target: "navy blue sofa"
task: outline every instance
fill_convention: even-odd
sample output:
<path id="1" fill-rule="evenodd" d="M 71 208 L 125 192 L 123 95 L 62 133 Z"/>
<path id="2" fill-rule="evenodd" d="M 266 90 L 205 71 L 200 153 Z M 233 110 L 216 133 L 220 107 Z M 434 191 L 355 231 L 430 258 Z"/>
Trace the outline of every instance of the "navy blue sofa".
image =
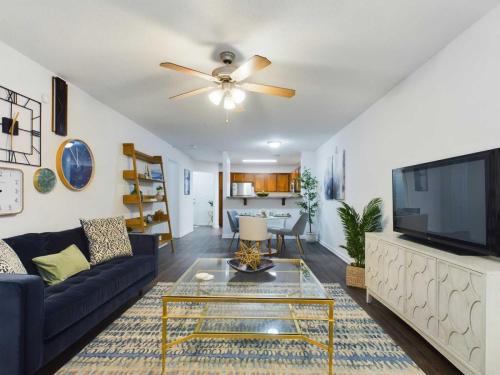
<path id="1" fill-rule="evenodd" d="M 131 299 L 141 294 L 144 288 L 156 278 L 158 273 L 158 237 L 153 235 L 130 234 L 130 238 L 134 256 L 117 258 L 82 272 L 54 286 L 46 286 L 39 276 L 31 258 L 58 252 L 75 243 L 89 260 L 88 243 L 82 227 L 59 232 L 32 233 L 4 239 L 17 253 L 29 275 L 16 275 L 0 274 L 0 375 L 32 374 L 53 359 L 112 313 Z"/>

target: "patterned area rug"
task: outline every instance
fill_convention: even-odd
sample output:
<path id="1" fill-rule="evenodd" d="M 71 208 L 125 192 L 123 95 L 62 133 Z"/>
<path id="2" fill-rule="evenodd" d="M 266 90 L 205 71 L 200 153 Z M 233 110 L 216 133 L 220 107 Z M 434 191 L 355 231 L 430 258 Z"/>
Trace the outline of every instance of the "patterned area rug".
<path id="1" fill-rule="evenodd" d="M 269 375 L 280 374 L 295 375 L 328 374 L 326 351 L 301 341 L 267 340 L 227 340 L 202 339 L 189 341 L 168 350 L 166 374 L 221 375 Z M 171 284 L 161 282 L 106 329 L 60 370 L 57 374 L 161 374 L 161 356 L 160 352 L 161 330 L 161 297 Z M 336 301 L 335 310 L 334 374 L 394 375 L 424 374 L 417 366 L 389 336 L 337 284 L 323 284 Z M 326 343 L 328 331 L 324 321 L 309 321 L 301 323 L 310 337 Z M 167 329 L 175 336 L 183 336 L 189 323 L 184 320 L 172 320 Z M 194 307 L 187 304 L 177 308 L 186 311 Z"/>

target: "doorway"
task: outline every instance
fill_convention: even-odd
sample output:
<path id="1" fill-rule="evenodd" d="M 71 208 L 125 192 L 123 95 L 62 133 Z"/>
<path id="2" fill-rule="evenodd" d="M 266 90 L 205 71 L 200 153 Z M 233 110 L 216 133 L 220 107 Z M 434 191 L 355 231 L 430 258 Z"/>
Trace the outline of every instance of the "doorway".
<path id="1" fill-rule="evenodd" d="M 216 206 L 216 190 L 217 182 L 213 173 L 205 172 L 201 172 L 193 171 L 193 203 L 194 215 L 193 220 L 195 226 L 213 226 Z"/>

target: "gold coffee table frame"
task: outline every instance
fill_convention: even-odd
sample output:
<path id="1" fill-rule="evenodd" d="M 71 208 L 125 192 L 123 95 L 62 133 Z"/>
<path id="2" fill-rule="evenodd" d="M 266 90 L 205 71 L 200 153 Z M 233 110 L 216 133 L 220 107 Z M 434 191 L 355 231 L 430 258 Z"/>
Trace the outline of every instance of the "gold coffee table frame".
<path id="1" fill-rule="evenodd" d="M 268 339 L 301 340 L 318 347 L 328 352 L 328 374 L 333 375 L 334 314 L 334 300 L 330 298 L 273 297 L 259 296 L 249 296 L 217 295 L 211 296 L 189 295 L 167 295 L 162 297 L 163 310 L 162 319 L 162 342 L 161 346 L 162 358 L 162 373 L 166 367 L 166 354 L 168 349 L 192 339 L 206 338 L 223 339 Z M 200 330 L 202 323 L 208 319 L 243 319 L 260 319 L 293 320 L 297 333 L 283 333 L 241 332 L 204 332 Z M 212 316 L 207 314 L 207 306 L 212 303 L 264 304 L 277 304 L 288 305 L 290 312 L 290 317 L 241 316 L 219 315 Z M 168 342 L 167 337 L 167 319 L 199 319 L 192 334 Z M 328 322 L 328 344 L 325 344 L 304 335 L 297 322 L 307 320 L 322 321 Z M 168 314 L 168 303 L 185 303 L 193 303 L 206 304 L 202 314 L 192 315 L 182 315 Z M 328 317 L 305 316 L 297 317 L 294 312 L 293 305 L 328 305 Z M 185 273 L 171 289 L 172 291 L 181 279 L 194 268 L 201 261 L 206 261 L 211 259 L 198 259 Z M 276 262 L 284 262 L 296 263 L 306 267 L 310 271 L 302 260 L 296 259 L 281 259 Z"/>

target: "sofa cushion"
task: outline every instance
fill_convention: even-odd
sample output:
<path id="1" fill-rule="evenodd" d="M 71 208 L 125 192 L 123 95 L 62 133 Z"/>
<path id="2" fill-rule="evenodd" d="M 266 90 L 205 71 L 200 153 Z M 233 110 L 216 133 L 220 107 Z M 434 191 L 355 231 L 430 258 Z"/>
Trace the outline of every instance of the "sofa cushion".
<path id="1" fill-rule="evenodd" d="M 135 256 L 114 259 L 110 261 L 93 267 L 89 271 L 84 271 L 58 284 L 45 289 L 45 311 L 44 334 L 45 339 L 53 337 L 95 310 L 119 293 L 148 274 L 154 272 L 156 259 L 152 256 Z"/>
<path id="2" fill-rule="evenodd" d="M 21 261 L 15 251 L 4 241 L 0 239 L 0 262 L 4 266 L 0 267 L 0 272 L 4 273 L 27 274 L 27 272 Z M 6 271 L 2 272 L 2 270 L 3 269 Z"/>
<path id="3" fill-rule="evenodd" d="M 38 275 L 38 271 L 35 265 L 32 261 L 33 258 L 56 253 L 61 251 L 73 244 L 79 248 L 89 261 L 89 257 L 88 242 L 82 227 L 57 232 L 35 233 L 30 233 L 4 239 L 5 241 L 17 254 L 29 274 Z"/>
<path id="4" fill-rule="evenodd" d="M 132 256 L 132 249 L 125 223 L 125 219 L 122 215 L 118 217 L 90 219 L 79 219 L 89 242 L 90 258 L 90 265 L 96 265 L 115 258 L 126 256 Z"/>
<path id="5" fill-rule="evenodd" d="M 32 260 L 36 265 L 43 280 L 49 285 L 55 285 L 80 272 L 90 269 L 90 264 L 81 252 L 76 245 L 70 245 L 69 247 L 56 254 L 51 254 L 34 258 Z"/>
<path id="6" fill-rule="evenodd" d="M 47 255 L 44 253 L 43 246 L 45 241 L 40 234 L 36 233 L 29 233 L 26 234 L 5 239 L 5 242 L 16 252 L 28 273 L 28 274 L 37 275 L 38 277 L 38 272 L 36 267 L 31 260 L 35 257 L 42 255 Z"/>

